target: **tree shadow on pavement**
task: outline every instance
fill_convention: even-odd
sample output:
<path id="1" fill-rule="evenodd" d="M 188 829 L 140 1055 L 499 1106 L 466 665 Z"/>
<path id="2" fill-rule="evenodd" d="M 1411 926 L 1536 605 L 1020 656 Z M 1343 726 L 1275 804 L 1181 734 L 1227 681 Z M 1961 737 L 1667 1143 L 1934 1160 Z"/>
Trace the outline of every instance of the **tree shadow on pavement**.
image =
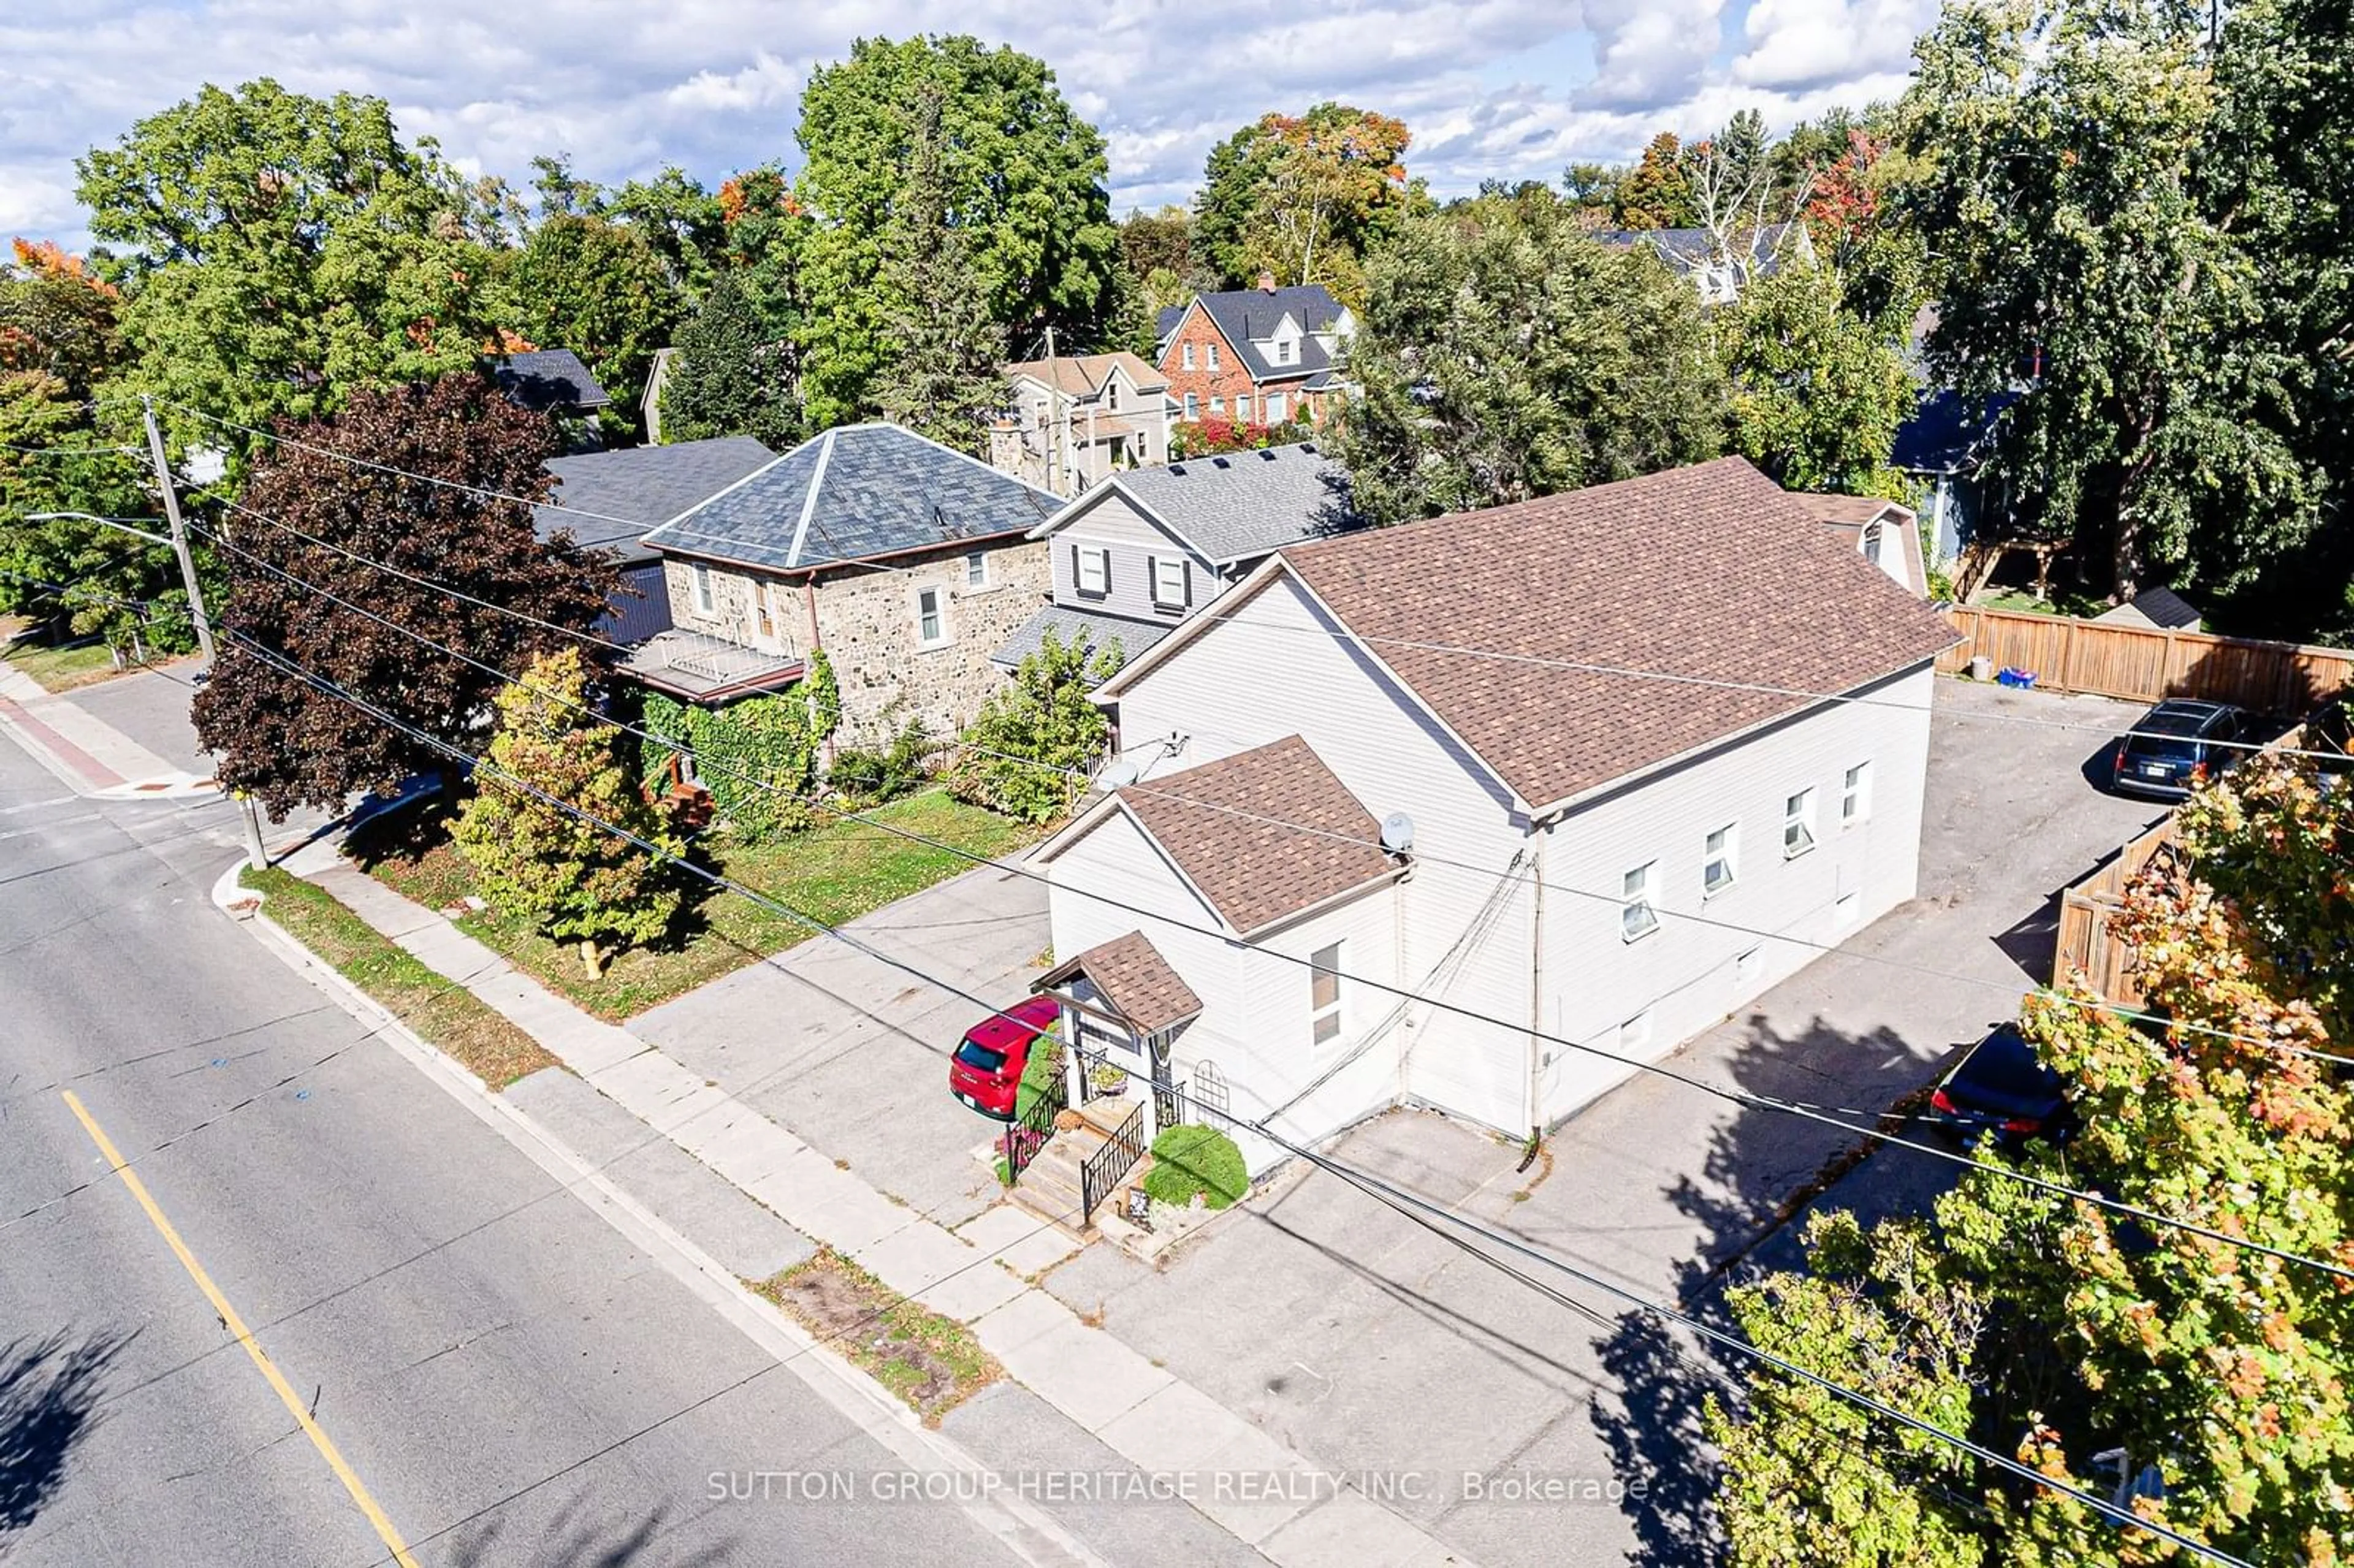
<path id="1" fill-rule="evenodd" d="M 517 1526 L 514 1540 L 501 1540 L 506 1530 L 494 1516 L 461 1532 L 448 1559 L 454 1568 L 625 1568 L 653 1560 L 680 1568 L 696 1568 L 729 1560 L 730 1543 L 716 1541 L 682 1556 L 674 1553 L 667 1542 L 658 1558 L 647 1556 L 664 1526 L 667 1510 L 660 1505 L 640 1516 L 598 1520 L 578 1517 L 589 1499 L 586 1493 L 573 1497 L 545 1525 Z"/>
<path id="2" fill-rule="evenodd" d="M 93 1429 L 105 1370 L 133 1336 L 107 1330 L 78 1339 L 69 1330 L 60 1330 L 39 1340 L 22 1336 L 0 1349 L 0 1539 L 30 1524 L 63 1484 L 73 1451 Z"/>
<path id="3" fill-rule="evenodd" d="M 1883 1128 L 1924 1143 L 1937 1144 L 1925 1121 L 1901 1119 L 1921 1110 L 1954 1041 L 1909 1042 L 1886 1028 L 1850 1033 L 1820 1020 L 1786 1033 L 1755 1012 L 1739 1054 L 1705 1075 L 1754 1096 L 1813 1107 L 1848 1127 L 1762 1107 L 1732 1105 L 1712 1130 L 1698 1171 L 1678 1173 L 1664 1194 L 1705 1233 L 1696 1254 L 1681 1262 L 1670 1304 L 1711 1327 L 1736 1332 L 1722 1297 L 1723 1287 L 1763 1268 L 1794 1264 L 1793 1223 L 1820 1197 L 1872 1217 L 1923 1207 L 1937 1187 L 1944 1163 L 1926 1154 L 1874 1148 L 1870 1130 Z M 1661 1565 L 1721 1562 L 1725 1549 L 1713 1510 L 1714 1468 L 1701 1422 L 1706 1398 L 1735 1406 L 1751 1359 L 1637 1310 L 1596 1344 L 1620 1393 L 1617 1408 L 1597 1400 L 1590 1414 L 1624 1480 L 1644 1480 L 1644 1494 L 1621 1502 L 1641 1542 L 1635 1563 Z M 1957 1024 L 1956 1034 L 1976 1035 L 1974 1018 Z"/>

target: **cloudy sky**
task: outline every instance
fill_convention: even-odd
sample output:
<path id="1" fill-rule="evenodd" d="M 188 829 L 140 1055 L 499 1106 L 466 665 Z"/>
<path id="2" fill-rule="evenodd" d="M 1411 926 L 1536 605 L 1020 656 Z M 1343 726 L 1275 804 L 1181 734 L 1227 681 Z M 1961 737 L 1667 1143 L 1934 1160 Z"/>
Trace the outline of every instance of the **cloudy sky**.
<path id="1" fill-rule="evenodd" d="M 1036 54 L 1055 69 L 1065 94 L 1107 134 L 1117 210 L 1188 198 L 1213 143 L 1262 112 L 1336 98 L 1405 119 L 1415 134 L 1408 164 L 1444 196 L 1487 178 L 1554 177 L 1567 161 L 1627 158 L 1657 129 L 1701 132 L 1752 104 L 1777 129 L 1834 103 L 1861 104 L 1902 88 L 1912 39 L 1934 16 L 1935 0 L 1299 0 L 1218 6 L 1151 0 L 1057 6 L 982 0 L 7 0 L 0 5 L 0 232 L 80 238 L 73 158 L 209 80 L 226 85 L 269 74 L 297 91 L 363 91 L 388 99 L 405 134 L 435 136 L 467 168 L 526 177 L 532 154 L 562 150 L 588 176 L 613 182 L 676 163 L 713 184 L 736 168 L 792 154 L 798 92 L 812 65 L 841 58 L 855 37 L 963 30 Z"/>

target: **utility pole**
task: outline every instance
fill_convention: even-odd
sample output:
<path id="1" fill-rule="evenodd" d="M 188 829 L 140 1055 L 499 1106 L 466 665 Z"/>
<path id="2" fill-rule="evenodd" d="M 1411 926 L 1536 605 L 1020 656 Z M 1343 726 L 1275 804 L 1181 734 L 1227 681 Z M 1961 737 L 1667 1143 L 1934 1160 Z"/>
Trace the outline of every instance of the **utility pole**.
<path id="1" fill-rule="evenodd" d="M 163 436 L 154 411 L 152 398 L 142 396 L 145 432 L 168 524 L 171 543 L 181 572 L 207 679 L 218 666 L 211 623 L 196 575 Z M 268 869 L 269 860 L 256 805 L 243 791 L 234 791 L 243 819 L 249 867 L 257 871 Z"/>

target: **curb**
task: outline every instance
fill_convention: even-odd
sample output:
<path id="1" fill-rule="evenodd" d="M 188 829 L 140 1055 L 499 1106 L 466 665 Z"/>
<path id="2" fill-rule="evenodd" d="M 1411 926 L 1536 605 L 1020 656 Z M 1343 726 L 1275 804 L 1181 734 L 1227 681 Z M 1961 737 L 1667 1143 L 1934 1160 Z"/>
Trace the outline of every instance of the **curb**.
<path id="1" fill-rule="evenodd" d="M 910 1467 L 962 1478 L 948 1491 L 983 1529 L 1025 1563 L 1108 1568 L 1106 1561 L 1055 1519 L 999 1484 L 995 1470 L 948 1438 L 923 1425 L 919 1417 L 874 1379 L 751 1290 L 715 1259 L 614 1183 L 557 1138 L 321 960 L 264 912 L 265 897 L 240 886 L 241 860 L 229 866 L 212 886 L 212 902 L 232 918 L 251 925 L 262 944 L 383 1039 L 415 1067 L 557 1180 L 563 1189 L 654 1259 L 747 1337 L 792 1369 L 807 1386 Z"/>

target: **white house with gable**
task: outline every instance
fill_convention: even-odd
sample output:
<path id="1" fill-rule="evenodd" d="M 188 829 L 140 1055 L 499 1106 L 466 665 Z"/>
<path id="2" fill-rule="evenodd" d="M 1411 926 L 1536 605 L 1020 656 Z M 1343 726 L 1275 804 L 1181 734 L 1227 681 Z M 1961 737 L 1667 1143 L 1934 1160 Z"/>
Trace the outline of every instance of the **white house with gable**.
<path id="1" fill-rule="evenodd" d="M 1393 1104 L 1417 1103 L 1517 1137 L 1550 1126 L 1914 895 L 1935 654 L 1954 640 L 1943 620 L 1744 461 L 1728 459 L 1541 500 L 1285 548 L 1099 687 L 1124 747 L 1113 788 L 1038 852 L 1049 872 L 1055 967 L 1039 988 L 1064 999 L 1082 1050 L 1310 1146 Z M 1254 1174 L 1285 1157 L 1277 1142 L 1237 1133 Z"/>

